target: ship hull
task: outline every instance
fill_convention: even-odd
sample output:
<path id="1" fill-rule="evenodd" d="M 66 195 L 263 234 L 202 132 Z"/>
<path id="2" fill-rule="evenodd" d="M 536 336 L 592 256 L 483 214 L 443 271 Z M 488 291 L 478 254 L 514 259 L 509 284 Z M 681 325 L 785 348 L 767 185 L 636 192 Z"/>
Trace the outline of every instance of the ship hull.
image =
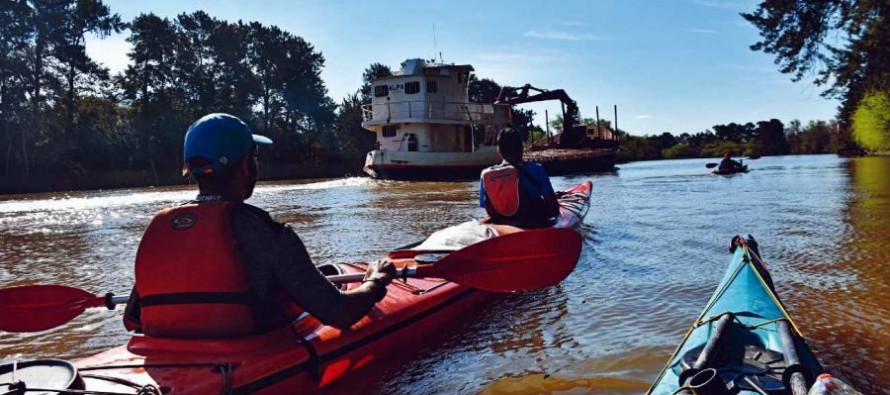
<path id="1" fill-rule="evenodd" d="M 433 181 L 456 180 L 465 180 L 478 178 L 483 169 L 501 161 L 494 147 L 484 147 L 474 152 L 410 152 L 372 151 L 367 155 L 364 171 L 372 177 L 380 179 L 395 180 L 422 180 Z"/>

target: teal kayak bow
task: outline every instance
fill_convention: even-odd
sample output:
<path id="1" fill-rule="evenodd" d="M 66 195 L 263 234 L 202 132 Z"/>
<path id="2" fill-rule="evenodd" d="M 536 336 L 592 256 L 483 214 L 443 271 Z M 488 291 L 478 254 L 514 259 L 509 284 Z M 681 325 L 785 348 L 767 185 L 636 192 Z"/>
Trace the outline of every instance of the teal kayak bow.
<path id="1" fill-rule="evenodd" d="M 750 394 L 805 395 L 814 378 L 823 371 L 821 367 L 775 291 L 768 271 L 758 252 L 756 241 L 750 235 L 733 237 L 730 249 L 733 255 L 726 273 L 701 314 L 696 320 L 662 372 L 647 393 L 661 395 L 681 394 L 696 395 Z"/>

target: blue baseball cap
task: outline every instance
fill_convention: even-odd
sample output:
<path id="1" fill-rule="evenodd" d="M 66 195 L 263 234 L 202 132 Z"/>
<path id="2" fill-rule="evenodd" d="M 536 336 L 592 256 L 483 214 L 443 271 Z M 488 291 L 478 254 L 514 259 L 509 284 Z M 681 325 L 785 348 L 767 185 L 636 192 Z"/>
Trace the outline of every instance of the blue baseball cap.
<path id="1" fill-rule="evenodd" d="M 247 124 L 237 117 L 223 113 L 213 113 L 203 117 L 191 125 L 185 134 L 184 145 L 184 160 L 189 171 L 193 174 L 205 174 L 222 170 L 237 163 L 252 149 L 258 144 L 273 144 L 272 140 L 263 136 L 253 134 Z M 206 160 L 198 163 L 190 163 L 193 159 L 202 158 Z"/>

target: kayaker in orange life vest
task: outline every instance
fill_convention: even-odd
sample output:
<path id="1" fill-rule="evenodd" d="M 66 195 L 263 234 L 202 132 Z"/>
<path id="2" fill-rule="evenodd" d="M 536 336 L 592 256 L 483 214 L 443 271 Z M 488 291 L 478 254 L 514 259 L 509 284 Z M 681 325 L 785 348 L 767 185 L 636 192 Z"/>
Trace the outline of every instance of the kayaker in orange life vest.
<path id="1" fill-rule="evenodd" d="M 520 134 L 509 127 L 500 131 L 497 138 L 498 152 L 503 161 L 482 171 L 480 183 L 479 205 L 486 209 L 492 222 L 523 227 L 539 227 L 550 226 L 559 214 L 559 206 L 557 198 L 544 167 L 538 163 L 527 163 L 522 161 L 523 145 Z"/>
<path id="2" fill-rule="evenodd" d="M 140 243 L 135 265 L 135 283 L 125 314 L 125 327 L 151 336 L 177 338 L 213 338 L 241 336 L 264 332 L 286 325 L 302 312 L 307 312 L 325 324 L 343 328 L 354 324 L 387 294 L 386 286 L 394 279 L 395 267 L 387 260 L 370 263 L 362 285 L 347 291 L 341 290 L 328 281 L 313 263 L 301 240 L 289 225 L 273 220 L 268 212 L 243 202 L 253 193 L 258 173 L 257 144 L 272 144 L 269 138 L 252 134 L 248 126 L 238 118 L 227 114 L 210 114 L 193 123 L 186 132 L 184 144 L 184 169 L 197 181 L 199 193 L 195 201 L 158 212 L 148 226 Z"/>

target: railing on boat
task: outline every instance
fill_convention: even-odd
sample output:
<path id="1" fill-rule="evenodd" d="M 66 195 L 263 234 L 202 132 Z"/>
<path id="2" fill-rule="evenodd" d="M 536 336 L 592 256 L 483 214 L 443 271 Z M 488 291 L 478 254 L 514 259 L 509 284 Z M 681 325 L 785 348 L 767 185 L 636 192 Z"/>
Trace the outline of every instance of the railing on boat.
<path id="1" fill-rule="evenodd" d="M 408 101 L 400 101 L 375 104 L 367 104 L 362 106 L 364 121 L 374 121 L 391 122 L 395 120 L 405 119 L 437 121 L 456 121 L 476 123 L 493 123 L 506 121 L 507 108 L 484 103 L 452 102 Z"/>

